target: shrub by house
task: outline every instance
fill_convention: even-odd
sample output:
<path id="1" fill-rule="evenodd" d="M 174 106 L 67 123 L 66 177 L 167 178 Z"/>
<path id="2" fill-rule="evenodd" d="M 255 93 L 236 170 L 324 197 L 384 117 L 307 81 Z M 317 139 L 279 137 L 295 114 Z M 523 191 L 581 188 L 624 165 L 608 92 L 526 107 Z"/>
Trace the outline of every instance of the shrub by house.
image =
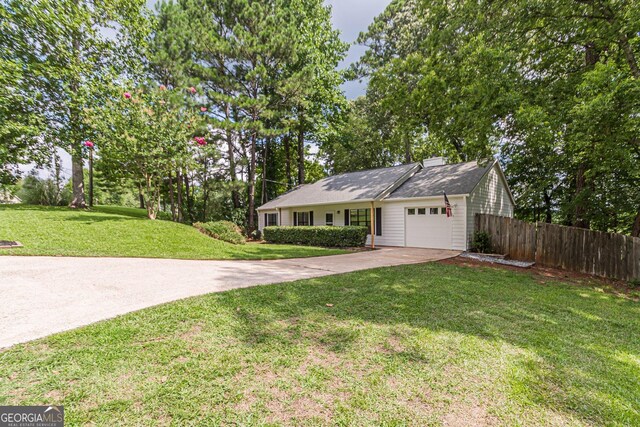
<path id="1" fill-rule="evenodd" d="M 368 231 L 366 227 L 358 226 L 333 227 L 331 226 L 306 226 L 302 227 L 282 226 L 272 226 L 264 228 L 263 232 L 265 240 L 270 243 L 306 245 L 328 247 L 360 247 L 365 245 Z"/>
<path id="2" fill-rule="evenodd" d="M 235 224 L 229 221 L 216 221 L 212 222 L 204 222 L 206 223 L 198 222 L 193 225 L 203 233 L 208 235 L 213 238 L 234 244 L 245 244 L 246 240 L 242 234 L 240 228 Z"/>

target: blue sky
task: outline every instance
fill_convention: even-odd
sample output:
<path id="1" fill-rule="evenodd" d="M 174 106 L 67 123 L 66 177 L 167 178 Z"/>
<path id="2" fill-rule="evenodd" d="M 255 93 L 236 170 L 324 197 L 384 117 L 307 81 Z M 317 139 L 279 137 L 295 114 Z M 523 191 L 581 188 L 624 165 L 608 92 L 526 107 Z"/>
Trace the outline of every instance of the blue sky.
<path id="1" fill-rule="evenodd" d="M 374 18 L 382 12 L 390 2 L 390 0 L 326 0 L 326 3 L 332 7 L 332 21 L 334 26 L 341 31 L 341 36 L 344 41 L 351 43 L 355 42 L 359 33 L 367 28 Z M 366 82 L 347 82 L 343 87 L 348 98 L 354 98 L 365 93 L 366 86 Z M 355 61 L 365 52 L 364 46 L 352 45 L 345 60 L 341 66 L 343 67 Z"/>

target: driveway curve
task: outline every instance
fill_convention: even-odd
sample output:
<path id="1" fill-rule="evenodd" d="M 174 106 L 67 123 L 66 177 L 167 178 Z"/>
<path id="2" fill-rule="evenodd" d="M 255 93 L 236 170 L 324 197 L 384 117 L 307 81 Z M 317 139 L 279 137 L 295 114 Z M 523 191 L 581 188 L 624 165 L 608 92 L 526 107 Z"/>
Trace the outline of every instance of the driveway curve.
<path id="1" fill-rule="evenodd" d="M 373 268 L 434 261 L 458 256 L 459 252 L 446 250 L 384 247 L 377 250 L 350 254 L 310 258 L 262 261 L 198 261 L 163 259 L 40 257 L 0 256 L 0 288 L 2 299 L 0 306 L 0 349 L 24 342 L 152 306 L 193 296 L 239 288 L 298 280 Z"/>

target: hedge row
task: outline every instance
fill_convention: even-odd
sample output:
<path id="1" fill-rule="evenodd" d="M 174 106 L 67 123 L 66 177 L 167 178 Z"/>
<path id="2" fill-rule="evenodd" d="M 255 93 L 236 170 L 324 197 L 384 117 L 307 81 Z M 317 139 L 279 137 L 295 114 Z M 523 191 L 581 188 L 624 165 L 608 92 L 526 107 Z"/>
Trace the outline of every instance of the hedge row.
<path id="1" fill-rule="evenodd" d="M 193 224 L 197 229 L 213 238 L 235 244 L 245 244 L 246 240 L 242 234 L 240 228 L 235 224 L 229 221 L 217 221 L 213 222 L 208 222 L 204 223 L 198 222 Z"/>
<path id="2" fill-rule="evenodd" d="M 360 226 L 346 226 L 342 227 L 322 226 L 272 226 L 263 228 L 263 239 L 270 243 L 307 245 L 311 246 L 332 247 L 360 247 L 365 245 L 368 231 L 366 227 Z"/>

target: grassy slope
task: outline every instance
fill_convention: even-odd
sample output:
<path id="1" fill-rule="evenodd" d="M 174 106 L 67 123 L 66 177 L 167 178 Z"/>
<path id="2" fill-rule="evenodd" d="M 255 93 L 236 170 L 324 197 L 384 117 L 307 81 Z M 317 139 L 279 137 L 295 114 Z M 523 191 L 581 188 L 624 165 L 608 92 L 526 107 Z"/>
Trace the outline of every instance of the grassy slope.
<path id="1" fill-rule="evenodd" d="M 290 283 L 211 294 L 145 310 L 14 348 L 0 354 L 0 405 L 63 403 L 69 425 L 96 424 L 251 425 L 269 423 L 296 425 L 530 425 L 640 425 L 640 304 L 592 287 L 568 285 L 522 273 L 486 268 L 476 269 L 439 263 L 379 269 Z"/>
<path id="2" fill-rule="evenodd" d="M 148 221 L 144 211 L 139 209 L 112 207 L 97 207 L 90 212 L 60 208 L 14 205 L 0 205 L 0 240 L 17 240 L 24 244 L 24 248 L 0 250 L 0 254 L 32 255 L 99 256 L 199 259 L 268 259 L 315 256 L 343 253 L 343 251 L 318 248 L 278 245 L 249 244 L 245 245 L 233 245 L 213 239 L 202 234 L 192 227 L 167 221 Z"/>

